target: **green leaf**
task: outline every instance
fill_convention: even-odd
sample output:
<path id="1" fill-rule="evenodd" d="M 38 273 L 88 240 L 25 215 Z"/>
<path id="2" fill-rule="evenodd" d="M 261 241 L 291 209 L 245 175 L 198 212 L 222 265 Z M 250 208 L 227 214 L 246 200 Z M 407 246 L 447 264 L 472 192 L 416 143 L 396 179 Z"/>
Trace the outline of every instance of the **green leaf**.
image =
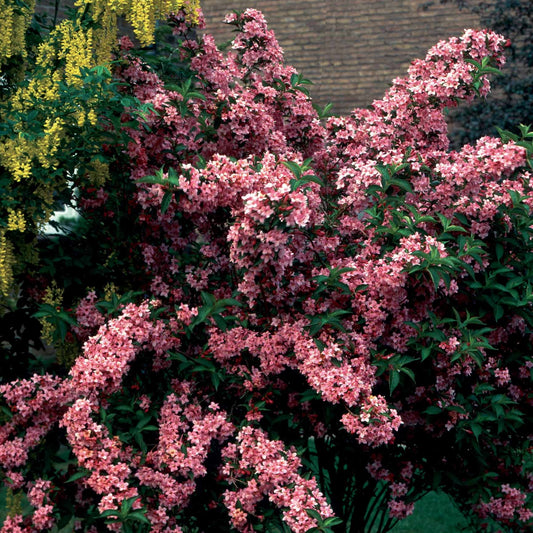
<path id="1" fill-rule="evenodd" d="M 440 273 L 439 269 L 433 267 L 429 267 L 427 270 L 429 274 L 436 289 L 438 288 L 440 279 L 441 271 Z"/>
<path id="2" fill-rule="evenodd" d="M 331 116 L 332 116 L 331 110 L 333 106 L 333 104 L 332 103 L 328 103 L 323 107 L 318 106 L 320 105 L 314 104 L 313 103 L 313 107 L 317 113 L 320 120 L 322 120 Z"/>
<path id="3" fill-rule="evenodd" d="M 290 170 L 298 180 L 301 176 L 302 172 L 302 170 L 299 164 L 295 162 L 291 161 L 283 161 L 282 164 Z"/>
<path id="4" fill-rule="evenodd" d="M 399 179 L 390 179 L 388 183 L 392 185 L 394 185 L 403 190 L 407 192 L 413 192 L 412 186 L 411 185 L 407 180 Z"/>
<path id="5" fill-rule="evenodd" d="M 466 58 L 464 61 L 467 63 L 474 65 L 477 69 L 481 69 L 481 67 L 482 65 L 473 59 L 471 58 Z"/>
<path id="6" fill-rule="evenodd" d="M 133 512 L 128 514 L 127 517 L 128 520 L 132 520 L 143 523 L 144 524 L 150 525 L 151 524 L 150 520 L 141 512 L 139 511 L 135 511 Z"/>
<path id="7" fill-rule="evenodd" d="M 205 306 L 214 306 L 216 300 L 215 296 L 204 291 L 201 292 L 201 297 L 202 301 Z"/>
<path id="8" fill-rule="evenodd" d="M 321 397 L 319 393 L 313 389 L 308 389 L 300 394 L 299 397 L 299 401 L 302 403 L 309 401 L 320 399 Z"/>
<path id="9" fill-rule="evenodd" d="M 150 175 L 151 176 L 146 176 L 135 181 L 137 183 L 158 184 L 163 185 L 167 185 L 167 181 L 162 178 L 162 177 Z"/>
<path id="10" fill-rule="evenodd" d="M 319 512 L 314 509 L 307 509 L 305 510 L 309 517 L 310 517 L 318 521 L 318 522 L 320 526 L 323 522 L 323 521 L 322 517 Z"/>
<path id="11" fill-rule="evenodd" d="M 469 424 L 469 428 L 470 428 L 477 442 L 479 440 L 479 436 L 480 436 L 482 432 L 482 428 L 481 425 L 478 424 L 473 422 L 474 423 Z"/>
<path id="12" fill-rule="evenodd" d="M 343 520 L 338 517 L 332 516 L 334 517 L 329 517 L 324 520 L 324 526 L 328 527 L 342 524 L 343 522 Z"/>
<path id="13" fill-rule="evenodd" d="M 423 361 L 428 358 L 431 354 L 432 352 L 432 348 L 430 347 L 423 347 L 421 351 L 421 360 Z"/>
<path id="14" fill-rule="evenodd" d="M 177 186 L 179 185 L 179 177 L 176 171 L 173 167 L 170 167 L 167 174 L 169 183 L 170 183 Z M 175 152 L 176 151 L 180 151 L 178 147 L 174 147 Z M 184 149 L 185 147 L 184 146 L 180 149 Z"/>
<path id="15" fill-rule="evenodd" d="M 161 205 L 161 211 L 163 214 L 167 211 L 172 199 L 173 193 L 172 191 L 166 191 L 163 197 Z"/>
<path id="16" fill-rule="evenodd" d="M 91 473 L 87 470 L 83 470 L 77 472 L 68 478 L 65 482 L 66 483 L 70 483 L 77 480 L 87 476 Z"/>
<path id="17" fill-rule="evenodd" d="M 305 175 L 298 179 L 294 179 L 290 180 L 291 193 L 300 187 L 312 182 L 319 184 L 322 188 L 325 185 L 322 179 L 314 175 Z"/>
<path id="18" fill-rule="evenodd" d="M 414 372 L 409 368 L 403 366 L 403 367 L 400 368 L 399 371 L 407 375 L 413 382 L 414 383 L 416 383 L 416 378 Z"/>
<path id="19" fill-rule="evenodd" d="M 393 370 L 389 372 L 389 391 L 392 396 L 393 391 L 396 389 L 400 382 L 400 375 L 398 370 Z"/>

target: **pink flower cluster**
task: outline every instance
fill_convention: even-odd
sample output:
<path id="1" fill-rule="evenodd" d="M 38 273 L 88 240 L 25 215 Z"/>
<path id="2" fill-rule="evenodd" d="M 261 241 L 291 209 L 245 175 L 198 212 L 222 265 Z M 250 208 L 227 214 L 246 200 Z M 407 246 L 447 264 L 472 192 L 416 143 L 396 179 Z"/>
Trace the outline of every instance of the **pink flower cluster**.
<path id="1" fill-rule="evenodd" d="M 130 455 L 122 450 L 122 446 L 118 437 L 110 437 L 106 427 L 93 421 L 91 416 L 99 405 L 93 400 L 79 399 L 67 410 L 60 424 L 66 428 L 68 440 L 80 466 L 92 472 L 85 483 L 98 494 L 103 496 L 98 507 L 101 512 L 119 507 L 122 501 L 139 495 L 136 488 L 130 486 L 127 479 L 131 476 Z"/>
<path id="2" fill-rule="evenodd" d="M 0 386 L 0 391 L 7 403 L 13 415 L 11 419 L 0 427 L 0 465 L 9 472 L 26 464 L 30 450 L 37 446 L 53 425 L 59 421 L 63 411 L 64 402 L 69 400 L 70 396 L 63 388 L 62 380 L 56 376 L 47 375 L 34 375 L 31 379 L 21 380 L 5 384 Z"/>
<path id="3" fill-rule="evenodd" d="M 90 474 L 85 481 L 87 486 L 103 496 L 99 506 L 100 511 L 117 508 L 122 501 L 138 494 L 136 488 L 129 485 L 128 478 L 131 474 L 132 455 L 125 450 L 117 437 L 111 437 L 106 427 L 95 423 L 91 417 L 99 409 L 104 397 L 118 390 L 130 363 L 142 347 L 150 347 L 156 355 L 162 356 L 169 349 L 177 345 L 177 340 L 167 334 L 165 326 L 160 322 L 153 322 L 150 318 L 150 304 L 146 302 L 138 306 L 127 304 L 120 316 L 101 326 L 97 334 L 85 342 L 83 355 L 78 358 L 66 379 L 48 375 L 34 375 L 31 379 L 12 382 L 1 386 L 0 391 L 13 413 L 11 420 L 0 428 L 0 465 L 9 472 L 13 469 L 23 467 L 28 461 L 29 451 L 40 443 L 53 426 L 58 424 L 66 429 L 67 438 L 80 467 L 87 468 Z M 31 518 L 38 531 L 51 527 L 53 520 L 51 516 L 52 505 L 43 503 L 43 487 L 50 489 L 49 482 L 36 482 L 28 492 L 29 502 L 37 508 Z M 16 481 L 20 478 L 16 471 L 10 474 Z M 18 436 L 21 429 L 25 432 L 23 437 Z"/>
<path id="4" fill-rule="evenodd" d="M 173 524 L 171 510 L 175 508 L 184 509 L 196 488 L 195 480 L 207 474 L 205 462 L 213 440 L 222 443 L 234 434 L 234 427 L 227 419 L 227 415 L 214 402 L 208 405 L 207 410 L 203 410 L 200 404 L 193 401 L 190 384 L 184 382 L 176 386 L 177 392 L 168 395 L 160 411 L 159 430 L 159 442 L 155 449 L 147 453 L 145 463 L 137 469 L 136 476 L 141 486 L 152 488 L 159 494 L 151 503 L 148 515 L 152 523 L 152 532 L 168 531 L 162 527 Z"/>
<path id="5" fill-rule="evenodd" d="M 507 483 L 501 487 L 502 498 L 491 497 L 489 502 L 480 502 L 477 511 L 482 517 L 491 516 L 506 523 L 513 519 L 516 515 L 522 523 L 528 523 L 533 516 L 533 512 L 529 508 L 525 507 L 526 499 L 526 495 L 518 489 L 514 488 Z"/>
<path id="6" fill-rule="evenodd" d="M 70 386 L 79 395 L 90 397 L 103 392 L 110 394 L 118 390 L 129 365 L 142 346 L 151 347 L 157 355 L 161 356 L 169 349 L 176 345 L 177 340 L 166 334 L 164 325 L 160 322 L 154 324 L 150 319 L 150 304 L 146 302 L 139 306 L 129 304 L 123 310 L 119 318 L 110 321 L 99 329 L 97 334 L 90 338 L 84 346 L 84 355 L 77 359 L 70 371 Z"/>
<path id="7" fill-rule="evenodd" d="M 90 291 L 78 304 L 76 308 L 76 317 L 77 325 L 74 330 L 79 339 L 86 339 L 92 334 L 96 333 L 97 329 L 105 323 L 105 318 L 99 310 L 95 307 L 95 303 L 98 301 L 98 297 L 95 291 Z"/>
<path id="8" fill-rule="evenodd" d="M 301 467 L 301 461 L 293 450 L 287 450 L 282 442 L 270 440 L 264 431 L 247 425 L 238 432 L 236 445 L 226 446 L 224 453 L 226 463 L 222 471 L 230 484 L 236 489 L 224 492 L 224 503 L 228 509 L 232 524 L 238 531 L 252 531 L 250 521 L 256 514 L 256 504 L 266 496 L 275 505 L 283 510 L 283 519 L 294 533 L 303 533 L 316 526 L 318 522 L 306 513 L 306 509 L 315 509 L 323 519 L 333 515 L 332 510 L 319 490 L 314 478 L 304 479 L 298 472 Z M 245 488 L 238 488 L 246 481 Z"/>

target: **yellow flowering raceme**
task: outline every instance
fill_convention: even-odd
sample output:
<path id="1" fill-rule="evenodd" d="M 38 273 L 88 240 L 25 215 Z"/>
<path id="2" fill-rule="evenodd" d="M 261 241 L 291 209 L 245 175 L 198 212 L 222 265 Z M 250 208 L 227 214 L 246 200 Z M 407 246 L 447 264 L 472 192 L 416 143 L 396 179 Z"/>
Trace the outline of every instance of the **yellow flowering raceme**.
<path id="1" fill-rule="evenodd" d="M 54 121 L 48 118 L 44 124 L 44 130 L 41 136 L 36 139 L 31 139 L 22 134 L 15 138 L 5 138 L 0 144 L 0 163 L 11 173 L 12 177 L 15 182 L 19 182 L 32 176 L 32 169 L 35 159 L 44 169 L 54 168 L 57 164 L 55 157 L 59 148 L 61 139 L 63 134 L 63 122 L 59 120 Z"/>
<path id="2" fill-rule="evenodd" d="M 37 140 L 35 150 L 37 158 L 42 167 L 47 169 L 56 167 L 57 163 L 55 158 L 63 135 L 63 121 L 58 119 L 57 120 L 47 119 L 44 124 L 43 136 Z"/>
<path id="3" fill-rule="evenodd" d="M 98 159 L 94 159 L 90 161 L 90 165 L 87 172 L 90 178 L 91 183 L 96 187 L 102 187 L 109 178 L 109 165 L 106 163 Z"/>
<path id="4" fill-rule="evenodd" d="M 59 187 L 55 184 L 45 184 L 39 183 L 33 192 L 34 195 L 40 206 L 41 212 L 33 214 L 33 220 L 37 226 L 43 227 L 51 218 L 54 212 L 53 206 L 54 200 L 54 190 Z"/>
<path id="5" fill-rule="evenodd" d="M 96 63 L 99 65 L 108 63 L 112 57 L 112 53 L 117 44 L 117 13 L 106 4 L 99 13 L 94 15 L 95 20 L 97 20 L 96 28 L 94 30 L 94 42 L 98 44 L 95 51 L 96 59 Z"/>
<path id="6" fill-rule="evenodd" d="M 54 307 L 60 307 L 63 302 L 64 289 L 60 288 L 59 287 L 54 279 L 48 288 L 45 290 L 45 294 L 43 298 L 43 303 L 48 304 Z M 42 327 L 41 332 L 41 336 L 44 341 L 50 344 L 53 343 L 54 326 L 45 318 L 39 318 Z"/>
<path id="7" fill-rule="evenodd" d="M 80 8 L 90 7 L 92 16 L 96 23 L 95 29 L 83 26 L 76 20 L 65 20 L 52 30 L 49 39 L 39 46 L 36 58 L 36 66 L 41 70 L 40 75 L 30 78 L 27 86 L 16 91 L 9 102 L 16 112 L 33 111 L 37 102 L 52 103 L 59 98 L 59 84 L 64 81 L 69 85 L 77 86 L 81 85 L 80 70 L 108 62 L 117 36 L 117 15 L 123 15 L 131 24 L 142 45 L 153 43 L 156 20 L 182 9 L 186 12 L 191 23 L 197 22 L 199 13 L 199 0 L 77 0 L 75 5 Z M 64 127 L 64 122 L 47 120 L 44 125 L 43 136 L 35 141 L 30 141 L 24 136 L 7 139 L 0 144 L 0 163 L 10 171 L 15 182 L 31 177 L 34 158 L 45 168 L 53 168 L 57 162 L 55 156 L 59 149 Z M 6 30 L 15 26 L 20 17 L 11 0 L 0 0 L 0 31 L 3 23 Z M 72 118 L 80 128 L 87 121 L 94 126 L 97 118 L 93 109 L 85 109 L 74 113 Z M 7 39 L 5 35 L 13 33 L 11 28 L 8 33 L 0 32 L 0 62 L 2 52 L 1 43 Z M 35 3 L 29 2 L 32 8 L 32 14 Z"/>
<path id="8" fill-rule="evenodd" d="M 7 138 L 0 142 L 0 164 L 6 168 L 11 174 L 15 182 L 19 182 L 22 180 L 30 177 L 32 173 L 32 153 L 35 148 L 29 140 L 22 136 L 16 138 Z"/>
<path id="9" fill-rule="evenodd" d="M 23 501 L 23 496 L 22 491 L 18 491 L 15 493 L 9 486 L 6 490 L 5 501 L 6 512 L 7 516 L 13 517 L 17 515 L 22 515 L 23 509 L 22 505 Z"/>
<path id="10" fill-rule="evenodd" d="M 0 230 L 0 295 L 7 297 L 14 282 L 13 274 L 14 256 L 12 243 L 7 239 L 5 230 Z"/>
<path id="11" fill-rule="evenodd" d="M 12 244 L 6 236 L 6 231 L 25 231 L 41 227 L 52 216 L 54 192 L 67 188 L 67 173 L 59 172 L 63 146 L 69 150 L 70 127 L 85 128 L 96 125 L 98 102 L 88 96 L 82 84 L 83 70 L 106 64 L 112 60 L 112 53 L 118 42 L 117 17 L 124 17 L 131 25 L 140 44 L 145 46 L 153 43 L 156 21 L 180 10 L 185 12 L 189 23 L 197 24 L 199 16 L 199 0 L 74 0 L 78 10 L 74 17 L 58 24 L 32 54 L 27 53 L 25 36 L 35 9 L 35 0 L 0 0 L 0 67 L 17 55 L 27 58 L 19 75 L 25 82 L 0 104 L 0 121 L 6 124 L 14 124 L 12 132 L 0 138 L 0 166 L 12 177 L 8 190 L 10 198 L 7 225 L 0 232 L 0 294 L 6 295 L 13 283 L 13 268 L 15 261 Z M 109 167 L 103 162 L 93 159 L 84 169 L 95 184 L 102 185 L 108 177 Z M 22 261 L 23 249 L 17 244 L 18 259 Z M 102 87 L 87 87 L 98 92 Z M 69 87 L 73 89 L 71 99 Z M 83 98 L 78 97 L 81 90 Z"/>
<path id="12" fill-rule="evenodd" d="M 153 43 L 154 39 L 154 34 L 156 21 L 182 9 L 185 11 L 189 21 L 194 24 L 198 23 L 199 9 L 199 0 L 131 0 L 128 11 L 125 14 L 126 18 L 131 24 L 140 43 L 145 46 Z"/>
<path id="13" fill-rule="evenodd" d="M 13 56 L 18 55 L 27 56 L 25 44 L 25 33 L 31 21 L 35 7 L 35 0 L 27 0 L 22 5 L 12 0 L 0 0 L 0 66 Z"/>
<path id="14" fill-rule="evenodd" d="M 104 300 L 110 302 L 112 301 L 114 295 L 118 298 L 120 298 L 120 294 L 119 294 L 117 286 L 112 282 L 109 283 L 104 286 Z"/>
<path id="15" fill-rule="evenodd" d="M 61 23 L 55 31 L 60 37 L 60 45 L 59 58 L 64 60 L 64 74 L 66 83 L 70 85 L 81 85 L 80 73 L 82 68 L 93 68 L 96 64 L 94 50 L 93 32 L 91 28 L 83 28 L 76 25 L 75 21 L 67 20 Z"/>
<path id="16" fill-rule="evenodd" d="M 58 83 L 60 82 L 62 77 L 60 73 L 49 71 L 43 76 L 36 78 L 30 79 L 27 86 L 18 89 L 10 99 L 10 103 L 13 109 L 18 112 L 28 110 L 36 105 L 36 101 L 42 106 L 54 101 L 59 97 Z"/>
<path id="17" fill-rule="evenodd" d="M 75 5 L 79 7 L 91 5 L 93 10 L 93 15 L 96 19 L 100 17 L 109 10 L 115 12 L 117 15 L 124 16 L 128 22 L 132 25 L 135 34 L 141 45 L 146 46 L 152 44 L 154 40 L 154 33 L 156 21 L 182 9 L 184 10 L 190 23 L 195 25 L 198 21 L 200 4 L 199 0 L 77 0 Z"/>
<path id="18" fill-rule="evenodd" d="M 26 222 L 24 214 L 21 210 L 17 210 L 9 209 L 8 212 L 7 231 L 17 231 L 24 232 L 26 228 Z"/>
<path id="19" fill-rule="evenodd" d="M 78 0 L 75 4 L 79 7 L 92 7 L 92 14 L 98 23 L 95 30 L 81 26 L 76 20 L 64 20 L 50 33 L 50 38 L 39 46 L 35 64 L 42 70 L 40 75 L 30 80 L 27 86 L 17 91 L 10 101 L 16 111 L 31 111 L 37 102 L 54 102 L 59 97 L 58 88 L 60 81 L 74 86 L 81 85 L 80 73 L 83 68 L 89 69 L 110 60 L 112 48 L 117 36 L 116 21 L 117 15 L 124 15 L 132 25 L 137 36 L 143 45 L 153 42 L 156 20 L 180 9 L 184 9 L 193 23 L 198 20 L 199 0 Z M 0 146 L 0 163 L 10 171 L 15 183 L 31 176 L 34 159 L 45 169 L 54 168 L 57 163 L 55 157 L 59 149 L 65 122 L 46 119 L 43 130 L 43 136 L 33 142 L 24 137 L 6 139 Z M 93 126 L 97 121 L 96 113 L 90 108 L 73 114 L 74 122 L 81 127 L 87 121 Z M 11 11 L 7 10 L 7 17 L 13 18 Z M 0 0 L 0 5 L 5 4 L 7 0 Z"/>

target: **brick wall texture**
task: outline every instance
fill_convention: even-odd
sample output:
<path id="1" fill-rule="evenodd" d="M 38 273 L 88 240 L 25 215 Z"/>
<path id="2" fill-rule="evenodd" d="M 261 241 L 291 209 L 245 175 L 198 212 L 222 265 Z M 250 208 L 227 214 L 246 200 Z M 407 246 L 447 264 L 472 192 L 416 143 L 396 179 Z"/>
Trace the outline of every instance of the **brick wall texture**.
<path id="1" fill-rule="evenodd" d="M 316 102 L 322 105 L 332 101 L 334 114 L 345 114 L 355 107 L 365 107 L 384 94 L 393 78 L 405 74 L 410 62 L 417 57 L 423 57 L 428 49 L 439 40 L 461 34 L 465 28 L 479 27 L 478 18 L 466 11 L 460 11 L 453 2 L 442 4 L 437 0 L 429 1 L 416 0 L 201 0 L 207 26 L 206 31 L 213 34 L 219 44 L 232 38 L 231 28 L 222 22 L 226 13 L 253 7 L 262 11 L 285 52 L 286 61 L 314 83 L 311 92 Z M 39 0 L 39 10 L 53 14 L 55 0 Z M 59 0 L 60 14 L 65 5 L 71 4 L 73 0 Z"/>
<path id="2" fill-rule="evenodd" d="M 58 0 L 57 2 L 54 0 L 36 0 L 36 9 L 37 13 L 44 14 L 51 18 L 55 16 L 56 5 L 57 3 L 57 14 L 59 18 L 63 17 L 65 14 L 65 9 L 74 6 L 74 0 Z"/>

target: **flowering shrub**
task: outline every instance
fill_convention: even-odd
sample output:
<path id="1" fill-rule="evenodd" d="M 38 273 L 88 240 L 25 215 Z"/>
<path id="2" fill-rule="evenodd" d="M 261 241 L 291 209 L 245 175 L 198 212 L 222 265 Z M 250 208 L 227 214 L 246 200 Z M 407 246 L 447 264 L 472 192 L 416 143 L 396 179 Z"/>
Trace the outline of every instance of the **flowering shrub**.
<path id="1" fill-rule="evenodd" d="M 18 276 L 21 298 L 41 305 L 35 315 L 53 348 L 51 357 L 35 351 L 25 357 L 26 368 L 1 384 L 0 461 L 9 511 L 1 531 L 207 531 L 214 523 L 220 531 L 385 531 L 412 511 L 416 500 L 433 488 L 449 492 L 477 527 L 524 531 L 531 529 L 531 388 L 533 200 L 529 173 L 533 134 L 523 126 L 522 137 L 505 133 L 502 140 L 486 137 L 457 151 L 449 151 L 444 109 L 490 91 L 487 75 L 503 64 L 503 38 L 491 32 L 466 31 L 464 35 L 436 45 L 368 109 L 323 121 L 324 110 L 314 108 L 302 76 L 284 64 L 281 50 L 259 11 L 228 15 L 237 35 L 224 53 L 208 35 L 196 39 L 183 12 L 169 17 L 180 58 L 170 81 L 154 65 L 166 63 L 137 52 L 128 38 L 123 38 L 114 65 L 112 101 L 124 105 L 117 120 L 106 120 L 103 103 L 95 127 L 102 135 L 102 157 L 109 165 L 105 183 L 78 180 L 80 220 L 68 235 L 41 244 L 39 277 Z M 21 225 L 14 211 L 11 225 Z"/>

